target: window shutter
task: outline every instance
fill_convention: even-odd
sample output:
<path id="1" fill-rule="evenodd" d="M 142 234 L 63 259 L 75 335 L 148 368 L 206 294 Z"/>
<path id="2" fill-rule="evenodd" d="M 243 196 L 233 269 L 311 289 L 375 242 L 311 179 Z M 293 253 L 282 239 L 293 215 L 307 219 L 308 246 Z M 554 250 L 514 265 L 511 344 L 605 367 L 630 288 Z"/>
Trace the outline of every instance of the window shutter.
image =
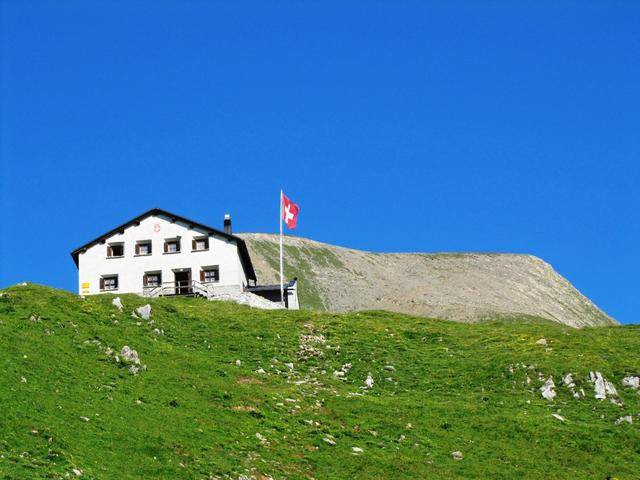
<path id="1" fill-rule="evenodd" d="M 192 250 L 196 250 L 196 241 L 194 238 L 192 241 Z"/>
<path id="2" fill-rule="evenodd" d="M 167 253 L 168 251 L 168 244 L 165 240 L 164 245 L 164 252 Z"/>
<path id="3" fill-rule="evenodd" d="M 147 244 L 148 248 L 148 254 L 151 254 L 152 252 L 152 242 L 150 242 Z"/>
<path id="4" fill-rule="evenodd" d="M 101 277 L 100 280 L 100 289 L 103 290 L 104 290 L 104 278 Z"/>
<path id="5" fill-rule="evenodd" d="M 140 246 L 141 245 L 137 244 L 135 246 L 135 254 L 138 255 L 140 254 Z"/>
<path id="6" fill-rule="evenodd" d="M 112 246 L 111 248 L 111 246 L 107 246 L 107 256 L 109 257 L 113 256 Z"/>
<path id="7" fill-rule="evenodd" d="M 200 270 L 200 281 L 203 282 L 205 281 L 205 272 L 204 270 Z"/>
<path id="8" fill-rule="evenodd" d="M 148 277 L 146 273 L 143 276 L 143 285 L 145 288 L 148 284 Z"/>
<path id="9" fill-rule="evenodd" d="M 182 241 L 178 240 L 176 242 L 176 251 L 179 252 L 181 251 L 181 242 Z"/>

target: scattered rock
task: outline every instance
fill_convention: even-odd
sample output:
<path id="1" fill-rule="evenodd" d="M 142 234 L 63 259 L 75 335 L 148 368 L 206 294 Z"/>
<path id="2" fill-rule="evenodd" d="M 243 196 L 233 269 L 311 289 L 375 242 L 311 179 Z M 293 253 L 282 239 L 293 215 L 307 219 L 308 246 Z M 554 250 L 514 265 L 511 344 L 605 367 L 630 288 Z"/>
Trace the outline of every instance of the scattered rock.
<path id="1" fill-rule="evenodd" d="M 323 441 L 328 444 L 332 446 L 335 446 L 336 444 L 336 442 L 332 439 L 328 437 L 324 437 L 326 438 L 323 438 Z"/>
<path id="2" fill-rule="evenodd" d="M 599 371 L 594 372 L 590 372 L 590 380 L 593 384 L 594 382 L 595 396 L 596 399 L 603 400 L 607 398 L 607 394 L 614 398 L 614 403 L 616 403 L 615 399 L 618 395 L 614 385 L 602 376 L 602 375 Z"/>
<path id="3" fill-rule="evenodd" d="M 27 383 L 27 379 L 23 376 L 21 376 L 21 383 L 25 383 L 25 384 Z"/>
<path id="4" fill-rule="evenodd" d="M 640 377 L 636 376 L 629 376 L 623 378 L 622 383 L 623 386 L 629 387 L 633 389 L 637 389 L 640 388 Z"/>
<path id="5" fill-rule="evenodd" d="M 548 345 L 548 341 L 544 338 L 540 338 L 536 343 L 538 345 L 546 346 Z"/>
<path id="6" fill-rule="evenodd" d="M 359 447 L 352 447 L 352 452 L 355 454 L 359 454 L 363 453 L 363 449 Z"/>
<path id="7" fill-rule="evenodd" d="M 347 363 L 342 365 L 340 369 L 333 372 L 333 375 L 338 378 L 344 378 L 349 371 L 352 367 L 352 363 Z"/>
<path id="8" fill-rule="evenodd" d="M 574 382 L 572 374 L 570 372 L 564 376 L 562 380 L 564 385 L 569 389 L 575 399 L 578 400 L 585 397 L 585 393 L 584 395 L 584 390 L 577 391 L 575 382 Z"/>
<path id="9" fill-rule="evenodd" d="M 551 415 L 558 420 L 564 422 L 566 418 L 558 414 L 554 413 Z"/>
<path id="10" fill-rule="evenodd" d="M 133 365 L 129 368 L 129 372 L 134 376 L 138 374 L 140 369 L 137 366 Z"/>
<path id="11" fill-rule="evenodd" d="M 294 364 L 292 363 L 287 363 L 283 364 L 290 370 L 293 370 L 294 368 Z"/>
<path id="12" fill-rule="evenodd" d="M 34 323 L 40 322 L 40 316 L 33 314 L 30 317 L 30 321 Z"/>
<path id="13" fill-rule="evenodd" d="M 299 346 L 298 358 L 301 360 L 306 360 L 314 357 L 319 358 L 324 356 L 324 351 L 319 346 L 326 343 L 326 338 L 322 335 L 306 334 L 302 334 L 299 338 L 300 341 Z M 307 324 L 306 327 L 313 331 L 314 328 L 312 324 Z"/>
<path id="14" fill-rule="evenodd" d="M 543 398 L 547 399 L 545 400 L 551 401 L 555 398 L 556 394 L 555 390 L 555 385 L 552 377 L 549 377 L 545 383 L 540 389 Z"/>
<path id="15" fill-rule="evenodd" d="M 383 367 L 385 369 L 383 370 L 390 371 L 394 371 L 396 370 L 394 366 L 392 365 L 387 365 Z"/>
<path id="16" fill-rule="evenodd" d="M 151 315 L 151 307 L 150 303 L 138 308 L 135 311 L 141 318 L 145 320 L 149 320 Z"/>
<path id="17" fill-rule="evenodd" d="M 569 373 L 565 375 L 562 380 L 564 385 L 568 387 L 572 387 L 571 386 L 575 387 L 575 382 L 574 384 L 573 378 L 571 373 Z"/>
<path id="18" fill-rule="evenodd" d="M 451 454 L 454 460 L 461 460 L 463 459 L 463 455 L 461 451 L 455 451 Z"/>
<path id="19" fill-rule="evenodd" d="M 112 305 L 116 307 L 120 313 L 122 313 L 124 308 L 124 307 L 121 301 L 120 297 L 117 297 L 112 300 Z"/>
<path id="20" fill-rule="evenodd" d="M 80 419 L 85 422 L 89 422 L 90 419 L 89 418 L 85 416 L 81 416 Z"/>
<path id="21" fill-rule="evenodd" d="M 374 381 L 371 375 L 371 373 L 368 373 L 368 375 L 366 379 L 365 380 L 365 388 L 369 389 L 373 387 L 374 383 Z"/>
<path id="22" fill-rule="evenodd" d="M 619 425 L 625 423 L 632 424 L 633 422 L 633 418 L 631 415 L 627 415 L 619 418 L 615 421 L 615 425 Z"/>
<path id="23" fill-rule="evenodd" d="M 255 435 L 258 440 L 264 445 L 268 445 L 269 443 L 267 439 L 263 435 L 258 432 Z"/>
<path id="24" fill-rule="evenodd" d="M 235 365 L 238 367 L 242 366 L 241 365 L 241 361 L 242 360 L 238 359 L 235 361 Z"/>
<path id="25" fill-rule="evenodd" d="M 140 364 L 140 362 L 137 351 L 136 351 L 125 345 L 122 349 L 120 353 L 120 354 L 125 362 L 130 363 L 136 364 L 136 365 Z"/>
<path id="26" fill-rule="evenodd" d="M 262 368 L 258 368 L 256 371 L 256 373 L 260 374 L 264 374 L 267 372 Z"/>
<path id="27" fill-rule="evenodd" d="M 77 476 L 81 476 L 82 474 L 82 470 L 78 469 L 79 468 L 75 468 L 71 471 Z"/>

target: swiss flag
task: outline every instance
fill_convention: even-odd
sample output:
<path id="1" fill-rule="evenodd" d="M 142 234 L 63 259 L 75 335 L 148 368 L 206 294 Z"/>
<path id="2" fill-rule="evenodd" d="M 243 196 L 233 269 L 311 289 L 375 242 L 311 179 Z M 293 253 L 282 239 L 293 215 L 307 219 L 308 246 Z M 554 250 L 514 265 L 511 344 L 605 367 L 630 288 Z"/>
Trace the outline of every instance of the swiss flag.
<path id="1" fill-rule="evenodd" d="M 286 195 L 282 194 L 282 211 L 283 219 L 285 223 L 289 229 L 295 229 L 297 221 L 298 214 L 300 209 L 298 205 L 292 202 Z"/>

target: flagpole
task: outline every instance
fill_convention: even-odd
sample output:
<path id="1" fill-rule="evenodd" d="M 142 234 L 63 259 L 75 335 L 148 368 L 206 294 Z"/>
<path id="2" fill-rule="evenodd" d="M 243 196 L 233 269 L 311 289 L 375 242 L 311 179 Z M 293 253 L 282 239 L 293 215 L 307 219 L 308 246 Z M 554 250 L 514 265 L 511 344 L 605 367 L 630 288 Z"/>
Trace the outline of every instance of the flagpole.
<path id="1" fill-rule="evenodd" d="M 280 195 L 280 224 L 279 222 L 280 230 L 280 286 L 281 300 L 281 304 L 284 308 L 284 293 L 283 270 L 283 228 L 282 224 L 283 216 L 283 192 L 281 188 Z"/>

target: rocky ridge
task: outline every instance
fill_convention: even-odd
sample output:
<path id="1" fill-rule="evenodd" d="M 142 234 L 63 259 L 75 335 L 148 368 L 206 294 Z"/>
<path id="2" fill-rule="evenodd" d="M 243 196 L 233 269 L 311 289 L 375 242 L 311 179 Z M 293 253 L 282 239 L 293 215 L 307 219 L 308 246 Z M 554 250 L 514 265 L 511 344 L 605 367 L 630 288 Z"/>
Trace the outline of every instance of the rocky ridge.
<path id="1" fill-rule="evenodd" d="M 331 311 L 372 310 L 378 309 L 463 322 L 475 322 L 490 319 L 540 318 L 574 327 L 579 327 L 618 324 L 615 320 L 602 311 L 548 264 L 537 257 L 521 254 L 469 253 L 375 253 L 339 247 L 299 237 L 285 236 L 285 273 L 288 278 L 295 276 L 300 278 L 300 298 L 302 307 Z M 278 236 L 270 234 L 241 234 L 247 243 L 260 283 L 278 282 Z"/>

